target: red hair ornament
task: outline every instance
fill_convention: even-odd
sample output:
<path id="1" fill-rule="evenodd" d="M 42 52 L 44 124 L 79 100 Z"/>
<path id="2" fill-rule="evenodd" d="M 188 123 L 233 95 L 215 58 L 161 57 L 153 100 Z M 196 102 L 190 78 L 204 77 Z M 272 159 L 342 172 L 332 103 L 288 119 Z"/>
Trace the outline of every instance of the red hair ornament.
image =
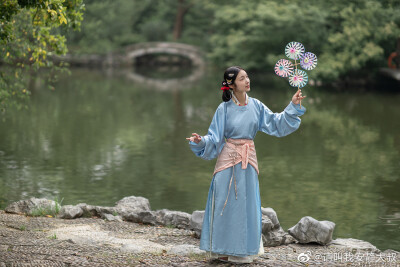
<path id="1" fill-rule="evenodd" d="M 226 82 L 224 81 L 223 80 L 221 90 L 226 91 L 227 91 L 231 88 L 228 87 Z"/>

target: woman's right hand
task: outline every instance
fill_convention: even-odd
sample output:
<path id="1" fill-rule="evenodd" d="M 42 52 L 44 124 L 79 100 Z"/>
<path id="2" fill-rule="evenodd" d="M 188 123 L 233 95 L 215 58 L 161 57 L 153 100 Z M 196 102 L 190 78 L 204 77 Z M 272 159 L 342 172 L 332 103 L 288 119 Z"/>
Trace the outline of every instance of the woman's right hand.
<path id="1" fill-rule="evenodd" d="M 188 138 L 185 138 L 188 140 L 196 143 L 197 145 L 201 140 L 201 136 L 196 133 L 192 133 L 192 136 Z"/>

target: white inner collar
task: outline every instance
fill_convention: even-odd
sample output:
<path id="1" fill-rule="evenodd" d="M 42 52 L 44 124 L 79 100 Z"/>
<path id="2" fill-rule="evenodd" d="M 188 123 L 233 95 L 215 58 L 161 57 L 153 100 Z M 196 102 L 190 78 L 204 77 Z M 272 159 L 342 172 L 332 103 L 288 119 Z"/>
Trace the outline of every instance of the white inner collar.
<path id="1" fill-rule="evenodd" d="M 232 96 L 234 100 L 234 102 L 238 105 L 240 105 L 240 103 L 234 93 L 232 91 Z M 246 94 L 245 105 L 249 104 L 248 103 L 248 96 L 246 92 Z"/>

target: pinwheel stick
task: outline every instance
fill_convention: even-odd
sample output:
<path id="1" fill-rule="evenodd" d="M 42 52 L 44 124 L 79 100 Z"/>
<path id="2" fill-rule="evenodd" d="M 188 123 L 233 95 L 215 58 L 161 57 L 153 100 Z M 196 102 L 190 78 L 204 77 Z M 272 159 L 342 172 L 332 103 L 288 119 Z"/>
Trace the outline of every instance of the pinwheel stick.
<path id="1" fill-rule="evenodd" d="M 301 96 L 300 98 L 300 109 L 301 107 Z M 298 86 L 298 91 L 300 88 L 300 86 Z"/>
<path id="2" fill-rule="evenodd" d="M 297 74 L 297 66 L 299 63 L 298 64 L 295 58 L 295 64 L 294 64 L 296 72 Z M 300 99 L 300 109 L 301 107 L 301 97 Z M 300 86 L 298 86 L 298 91 L 300 88 Z"/>

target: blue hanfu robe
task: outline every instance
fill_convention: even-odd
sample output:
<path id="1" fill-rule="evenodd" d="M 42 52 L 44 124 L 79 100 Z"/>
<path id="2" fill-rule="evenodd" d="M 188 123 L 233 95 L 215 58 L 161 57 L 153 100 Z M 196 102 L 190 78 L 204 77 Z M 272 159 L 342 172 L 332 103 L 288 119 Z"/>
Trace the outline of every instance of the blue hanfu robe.
<path id="1" fill-rule="evenodd" d="M 218 254 L 238 256 L 244 257 L 258 254 L 260 248 L 262 224 L 261 203 L 258 176 L 257 172 L 253 166 L 249 164 L 246 169 L 242 169 L 242 164 L 238 163 L 234 166 L 218 172 L 213 176 L 209 190 L 202 228 L 200 243 L 200 249 Z M 215 113 L 208 131 L 207 135 L 203 136 L 198 144 L 189 141 L 190 147 L 196 156 L 209 160 L 216 158 L 221 151 L 225 143 L 225 139 L 254 139 L 257 132 L 261 131 L 270 135 L 281 137 L 285 136 L 297 130 L 300 125 L 301 120 L 299 116 L 303 115 L 306 109 L 292 102 L 280 113 L 274 113 L 265 105 L 257 99 L 249 97 L 248 104 L 244 106 L 238 106 L 231 100 L 220 104 Z M 224 204 L 227 197 L 229 184 L 233 167 L 237 185 L 237 200 L 235 196 L 234 186 L 231 187 L 227 203 L 221 215 Z"/>

